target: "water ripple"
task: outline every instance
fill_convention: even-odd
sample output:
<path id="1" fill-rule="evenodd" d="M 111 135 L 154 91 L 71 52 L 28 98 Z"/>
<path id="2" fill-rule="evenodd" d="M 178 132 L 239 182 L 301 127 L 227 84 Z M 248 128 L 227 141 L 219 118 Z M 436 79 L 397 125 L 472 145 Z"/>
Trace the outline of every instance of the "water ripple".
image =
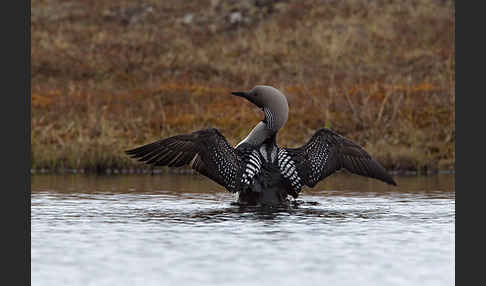
<path id="1" fill-rule="evenodd" d="M 288 285 L 454 285 L 455 199 L 453 192 L 440 190 L 444 185 L 430 185 L 434 189 L 423 191 L 419 185 L 407 184 L 411 189 L 380 191 L 381 184 L 371 185 L 369 191 L 358 192 L 325 188 L 321 190 L 304 192 L 297 203 L 288 207 L 274 208 L 244 207 L 232 204 L 233 197 L 202 180 L 166 185 L 174 189 L 161 189 L 160 179 L 137 178 L 135 183 L 124 177 L 125 183 L 112 179 L 96 181 L 78 179 L 72 186 L 73 178 L 67 179 L 68 185 L 59 184 L 64 178 L 56 178 L 55 182 L 33 180 L 31 219 L 31 269 L 33 285 L 267 285 L 271 284 Z"/>

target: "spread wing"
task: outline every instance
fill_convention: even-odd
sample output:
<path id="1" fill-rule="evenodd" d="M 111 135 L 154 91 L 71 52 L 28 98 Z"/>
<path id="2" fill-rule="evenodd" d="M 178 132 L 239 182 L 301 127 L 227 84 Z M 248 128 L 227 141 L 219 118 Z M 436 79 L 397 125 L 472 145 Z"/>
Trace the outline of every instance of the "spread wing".
<path id="1" fill-rule="evenodd" d="M 348 139 L 326 128 L 322 128 L 316 132 L 306 144 L 299 148 L 285 148 L 286 153 L 290 155 L 295 164 L 298 175 L 303 184 L 313 187 L 321 180 L 343 168 L 352 173 L 380 180 L 392 185 L 396 185 L 395 181 L 387 172 L 383 166 L 374 159 L 360 146 Z"/>
<path id="2" fill-rule="evenodd" d="M 125 152 L 130 156 L 142 162 L 156 166 L 161 166 L 178 167 L 188 165 L 195 170 L 223 186 L 231 192 L 236 192 L 240 183 L 241 171 L 241 160 L 235 149 L 230 145 L 222 134 L 216 129 L 213 128 L 209 129 L 201 130 L 188 134 L 178 135 L 157 141 Z"/>

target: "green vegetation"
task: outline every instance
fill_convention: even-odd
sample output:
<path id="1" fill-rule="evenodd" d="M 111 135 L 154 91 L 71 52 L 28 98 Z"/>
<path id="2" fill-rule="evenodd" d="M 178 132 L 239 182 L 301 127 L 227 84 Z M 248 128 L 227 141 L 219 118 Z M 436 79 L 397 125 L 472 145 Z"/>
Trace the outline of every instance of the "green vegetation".
<path id="1" fill-rule="evenodd" d="M 279 145 L 296 147 L 302 144 L 320 127 L 329 127 L 360 144 L 389 169 L 398 170 L 432 171 L 440 169 L 453 169 L 455 136 L 454 116 L 454 10 L 452 1 L 427 0 L 413 1 L 376 1 L 358 0 L 336 1 L 299 0 L 277 1 L 168 1 L 89 0 L 85 1 L 37 0 L 32 2 L 31 17 L 32 100 L 31 125 L 32 168 L 60 169 L 71 168 L 101 172 L 107 169 L 140 168 L 140 164 L 126 157 L 123 151 L 161 138 L 209 127 L 217 127 L 233 145 L 243 138 L 264 115 L 249 103 L 230 95 L 231 90 L 247 90 L 258 84 L 272 85 L 287 93 L 291 105 L 289 120 L 279 135 Z"/>

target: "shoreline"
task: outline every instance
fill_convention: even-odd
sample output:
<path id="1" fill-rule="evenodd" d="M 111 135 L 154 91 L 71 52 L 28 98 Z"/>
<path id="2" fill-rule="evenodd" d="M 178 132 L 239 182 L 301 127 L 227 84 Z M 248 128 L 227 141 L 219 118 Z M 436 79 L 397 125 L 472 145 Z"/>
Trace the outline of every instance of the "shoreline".
<path id="1" fill-rule="evenodd" d="M 184 175 L 192 175 L 203 176 L 192 169 L 184 168 L 177 169 L 161 168 L 154 169 L 146 168 L 115 169 L 106 169 L 100 172 L 87 171 L 83 169 L 73 169 L 67 168 L 54 170 L 41 168 L 42 169 L 30 169 L 30 175 L 76 175 L 80 174 L 85 175 L 163 175 L 167 174 Z M 414 170 L 393 170 L 387 171 L 393 176 L 430 176 L 447 174 L 450 175 L 455 175 L 455 169 L 440 169 L 426 172 L 421 172 Z"/>

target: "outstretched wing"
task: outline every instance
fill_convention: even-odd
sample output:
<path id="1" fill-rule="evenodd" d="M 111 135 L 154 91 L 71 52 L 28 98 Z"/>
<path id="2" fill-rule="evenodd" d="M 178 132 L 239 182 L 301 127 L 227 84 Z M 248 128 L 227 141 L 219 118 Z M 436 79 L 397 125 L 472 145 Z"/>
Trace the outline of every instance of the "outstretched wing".
<path id="1" fill-rule="evenodd" d="M 156 166 L 160 166 L 179 167 L 184 165 L 188 165 L 195 170 L 213 180 L 227 189 L 231 192 L 236 192 L 240 183 L 241 169 L 241 161 L 235 149 L 230 145 L 222 134 L 217 129 L 211 128 L 212 129 L 201 130 L 188 134 L 179 135 L 160 140 L 125 152 L 130 156 L 142 162 Z"/>
<path id="2" fill-rule="evenodd" d="M 374 159 L 360 146 L 348 139 L 326 128 L 322 128 L 316 132 L 306 144 L 299 148 L 284 148 L 283 154 L 289 156 L 295 167 L 298 177 L 302 184 L 313 187 L 321 180 L 343 168 L 352 173 L 380 180 L 392 185 L 396 185 L 395 181 L 387 172 L 383 166 Z"/>

